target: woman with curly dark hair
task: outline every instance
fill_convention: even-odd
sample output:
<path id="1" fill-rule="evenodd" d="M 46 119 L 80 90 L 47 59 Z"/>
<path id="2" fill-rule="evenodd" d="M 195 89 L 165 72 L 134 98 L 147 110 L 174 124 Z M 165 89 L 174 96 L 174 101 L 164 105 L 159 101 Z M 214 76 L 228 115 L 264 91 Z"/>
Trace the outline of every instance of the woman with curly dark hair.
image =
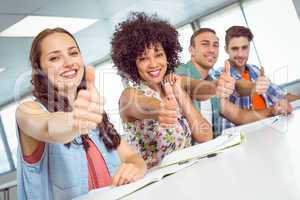
<path id="1" fill-rule="evenodd" d="M 33 94 L 36 100 L 22 103 L 18 108 L 16 114 L 20 146 L 17 172 L 18 180 L 18 199 L 71 199 L 94 189 L 110 185 L 122 185 L 136 180 L 142 177 L 146 171 L 146 165 L 142 158 L 124 141 L 120 137 L 108 119 L 103 109 L 103 102 L 94 85 L 95 74 L 92 66 L 84 67 L 80 51 L 74 37 L 64 29 L 57 28 L 44 30 L 36 36 L 32 44 L 30 56 L 32 71 Z"/>
<path id="2" fill-rule="evenodd" d="M 192 137 L 197 142 L 204 142 L 212 138 L 212 133 L 211 128 L 208 123 L 194 107 L 190 97 L 182 87 L 172 86 L 168 83 L 162 84 L 165 75 L 173 71 L 179 64 L 179 59 L 178 54 L 181 50 L 176 29 L 167 22 L 160 19 L 155 15 L 149 16 L 143 13 L 132 13 L 128 19 L 118 25 L 112 39 L 112 59 L 117 69 L 119 74 L 123 77 L 126 87 L 120 98 L 120 113 L 124 128 L 127 133 L 129 143 L 137 148 L 146 162 L 149 168 L 159 163 L 165 155 L 179 149 L 187 147 L 191 145 Z M 199 81 L 197 86 L 205 94 L 209 94 L 209 91 L 215 89 L 215 85 L 203 81 Z"/>

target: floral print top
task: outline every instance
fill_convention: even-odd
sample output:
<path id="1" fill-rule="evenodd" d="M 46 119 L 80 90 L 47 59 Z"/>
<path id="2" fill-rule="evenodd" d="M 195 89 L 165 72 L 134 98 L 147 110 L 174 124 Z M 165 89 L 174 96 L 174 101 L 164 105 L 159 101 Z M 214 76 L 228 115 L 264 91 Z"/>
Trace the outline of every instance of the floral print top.
<path id="1" fill-rule="evenodd" d="M 178 111 L 177 114 L 177 123 L 174 128 L 164 128 L 160 127 L 159 122 L 153 119 L 149 119 L 137 120 L 133 122 L 127 122 L 123 121 L 123 128 L 126 133 L 127 140 L 131 146 L 135 147 L 145 161 L 148 167 L 149 168 L 159 163 L 165 155 L 177 150 L 180 149 L 191 146 L 191 132 L 188 125 L 187 121 L 183 115 Z M 126 87 L 132 87 L 136 89 L 146 96 L 153 97 L 159 100 L 161 100 L 159 93 L 152 89 L 144 83 L 138 84 L 126 81 Z"/>

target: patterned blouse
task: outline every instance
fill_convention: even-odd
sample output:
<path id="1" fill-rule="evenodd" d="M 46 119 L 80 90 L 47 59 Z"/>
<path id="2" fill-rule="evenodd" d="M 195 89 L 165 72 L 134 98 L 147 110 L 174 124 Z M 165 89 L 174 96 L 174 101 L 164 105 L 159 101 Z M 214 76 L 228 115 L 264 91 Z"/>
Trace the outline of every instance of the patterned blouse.
<path id="1" fill-rule="evenodd" d="M 189 126 L 185 117 L 178 111 L 177 114 L 177 123 L 174 128 L 164 128 L 160 127 L 159 122 L 153 119 L 149 119 L 137 120 L 133 122 L 127 122 L 123 121 L 123 127 L 126 133 L 127 140 L 131 146 L 135 147 L 141 155 L 147 164 L 148 168 L 150 168 L 155 165 L 159 164 L 159 163 L 165 155 L 177 150 L 187 147 L 191 146 L 191 132 Z M 146 96 L 155 98 L 161 100 L 159 93 L 152 89 L 144 83 L 137 84 L 127 81 L 125 85 L 128 87 L 133 87 Z"/>

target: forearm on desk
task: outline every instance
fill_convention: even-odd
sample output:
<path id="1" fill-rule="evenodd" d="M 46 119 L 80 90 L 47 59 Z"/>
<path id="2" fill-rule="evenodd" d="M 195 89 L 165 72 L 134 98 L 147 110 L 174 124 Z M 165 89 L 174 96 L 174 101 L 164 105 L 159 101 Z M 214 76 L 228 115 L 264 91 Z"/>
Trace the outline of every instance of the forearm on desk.
<path id="1" fill-rule="evenodd" d="M 261 119 L 268 117 L 273 116 L 274 107 L 271 107 L 261 110 L 257 110 L 245 109 L 240 108 L 234 104 L 228 101 L 227 99 L 222 98 L 220 99 L 221 111 L 221 115 L 235 124 L 239 125 L 248 123 L 260 120 Z"/>
<path id="2" fill-rule="evenodd" d="M 192 133 L 194 140 L 200 143 L 203 142 L 210 140 L 213 138 L 213 134 L 211 125 L 209 123 L 194 106 L 189 96 L 185 93 L 180 95 L 181 97 L 181 101 L 180 99 L 179 104 L 182 110 L 183 114 L 186 118 Z"/>
<path id="3" fill-rule="evenodd" d="M 289 93 L 288 92 L 286 96 L 288 101 L 290 102 L 295 101 L 300 99 L 300 96 L 299 96 Z"/>

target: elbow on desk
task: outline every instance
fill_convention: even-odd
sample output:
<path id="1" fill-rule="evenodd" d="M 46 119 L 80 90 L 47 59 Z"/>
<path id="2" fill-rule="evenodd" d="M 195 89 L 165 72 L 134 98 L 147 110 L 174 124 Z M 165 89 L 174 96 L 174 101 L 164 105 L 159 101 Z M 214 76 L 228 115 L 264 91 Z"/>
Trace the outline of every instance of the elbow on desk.
<path id="1" fill-rule="evenodd" d="M 238 126 L 239 125 L 241 125 L 253 122 L 256 120 L 251 121 L 247 119 L 248 118 L 242 115 L 239 115 L 241 116 L 237 119 L 232 121 L 234 124 Z"/>
<path id="2" fill-rule="evenodd" d="M 207 131 L 209 132 L 202 132 L 197 134 L 193 134 L 193 140 L 198 143 L 203 143 L 213 139 L 213 132 L 211 131 Z"/>

